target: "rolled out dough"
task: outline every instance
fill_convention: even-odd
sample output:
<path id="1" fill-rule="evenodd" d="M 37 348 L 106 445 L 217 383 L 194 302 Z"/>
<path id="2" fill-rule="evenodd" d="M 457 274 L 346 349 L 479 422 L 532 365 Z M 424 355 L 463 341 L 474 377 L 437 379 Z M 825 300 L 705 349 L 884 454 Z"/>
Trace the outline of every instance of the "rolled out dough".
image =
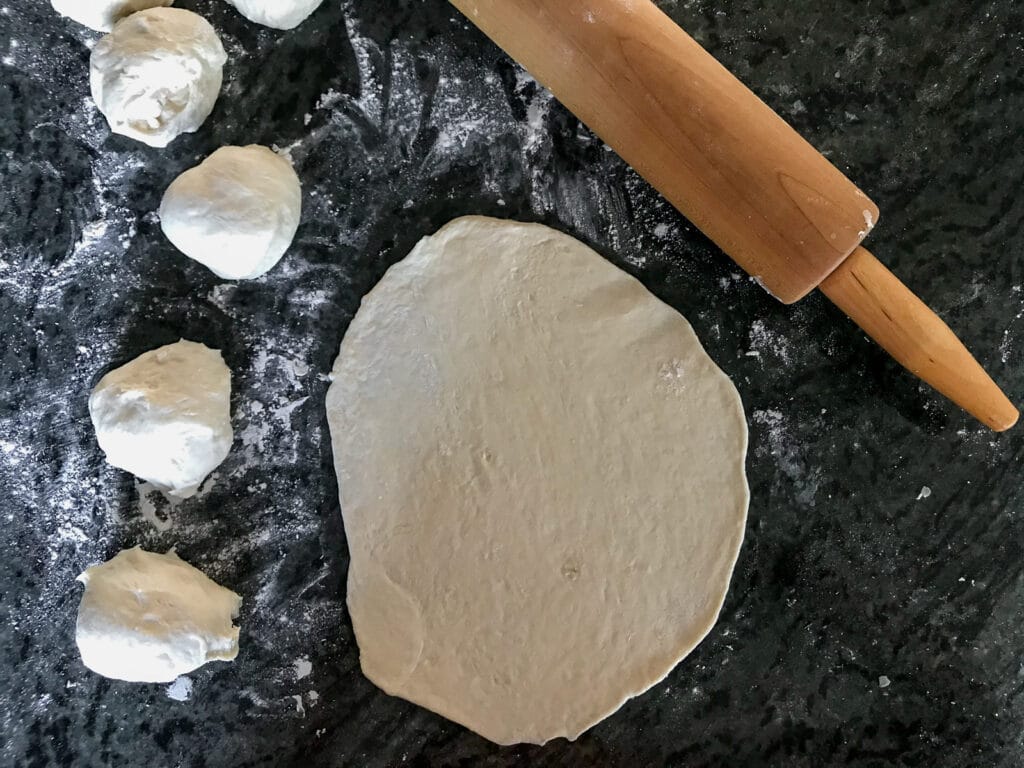
<path id="1" fill-rule="evenodd" d="M 386 692 L 423 705 L 503 745 L 576 736 L 660 680 L 705 637 L 717 619 L 743 538 L 748 498 L 744 469 L 747 434 L 741 400 L 732 384 L 707 356 L 686 320 L 580 242 L 546 227 L 471 217 L 456 220 L 422 242 L 367 295 L 341 346 L 327 402 L 346 533 L 351 553 L 347 600 L 366 675 Z"/>

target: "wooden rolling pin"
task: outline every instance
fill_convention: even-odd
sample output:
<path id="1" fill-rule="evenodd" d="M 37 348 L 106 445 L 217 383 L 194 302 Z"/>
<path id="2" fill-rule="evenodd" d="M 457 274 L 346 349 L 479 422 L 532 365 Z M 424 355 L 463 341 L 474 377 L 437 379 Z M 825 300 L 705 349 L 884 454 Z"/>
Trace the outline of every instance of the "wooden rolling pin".
<path id="1" fill-rule="evenodd" d="M 793 304 L 817 287 L 903 365 L 994 430 L 1003 431 L 1017 423 L 1018 411 L 943 321 L 860 244 L 878 221 L 879 209 L 856 186 L 649 0 L 451 0 L 469 19 L 532 74 L 687 217 L 779 300 Z"/>

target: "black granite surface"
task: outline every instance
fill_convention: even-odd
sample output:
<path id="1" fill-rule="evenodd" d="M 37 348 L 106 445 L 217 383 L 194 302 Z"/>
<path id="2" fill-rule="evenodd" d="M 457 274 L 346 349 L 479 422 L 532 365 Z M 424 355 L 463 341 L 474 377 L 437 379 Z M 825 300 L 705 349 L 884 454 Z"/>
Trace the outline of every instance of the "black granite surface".
<path id="1" fill-rule="evenodd" d="M 207 16 L 221 32 L 230 56 L 224 92 L 207 126 L 161 152 L 110 134 L 87 98 L 90 32 L 54 14 L 43 0 L 7 0 L 0 8 L 0 760 L 3 766 L 1018 766 L 1024 764 L 1024 431 L 995 437 L 905 374 L 821 297 L 787 308 L 769 298 L 442 0 L 330 0 L 296 32 L 279 33 L 248 24 L 221 0 L 178 2 Z M 582 238 L 685 314 L 743 396 L 751 428 L 749 533 L 721 621 L 705 642 L 663 682 L 573 743 L 501 749 L 413 705 L 387 697 L 362 677 L 343 597 L 347 558 L 322 404 L 331 362 L 362 295 L 422 236 L 467 212 L 542 221 Z M 1016 400 L 1024 400 L 1024 10 L 1019 0 L 665 0 L 660 4 L 859 183 L 884 210 L 872 248 L 951 323 Z M 192 674 L 189 700 L 173 700 L 165 687 L 105 681 L 82 667 L 72 640 L 81 569 L 136 544 L 179 554 L 243 596 L 242 653 L 234 664 L 212 664 Z M 221 348 L 234 372 L 235 449 L 202 496 L 170 508 L 102 461 L 87 415 L 86 394 L 103 372 L 180 335 Z M 257 281 L 227 285 L 164 241 L 154 211 L 169 181 L 223 143 L 288 146 L 305 185 L 305 215 L 295 246 L 275 271 Z"/>

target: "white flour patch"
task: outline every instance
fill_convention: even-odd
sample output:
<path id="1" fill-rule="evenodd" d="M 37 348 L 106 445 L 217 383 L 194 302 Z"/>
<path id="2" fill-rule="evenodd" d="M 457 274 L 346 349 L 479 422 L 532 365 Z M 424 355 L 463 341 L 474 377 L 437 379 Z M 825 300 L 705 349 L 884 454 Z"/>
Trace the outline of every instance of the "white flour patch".
<path id="1" fill-rule="evenodd" d="M 310 402 L 310 397 L 304 393 L 308 391 L 311 367 L 298 355 L 267 344 L 257 350 L 246 377 L 260 384 L 260 389 L 271 398 L 269 402 L 259 399 L 254 399 L 240 406 L 234 418 L 237 438 L 241 443 L 245 460 L 235 471 L 236 476 L 261 465 L 268 450 L 279 456 L 290 454 L 290 458 L 297 461 L 302 436 L 295 427 L 295 414 Z"/>
<path id="2" fill-rule="evenodd" d="M 542 87 L 526 71 L 519 69 L 516 74 L 517 78 L 517 92 L 523 97 L 528 91 L 533 93 L 528 102 L 527 111 L 527 118 L 523 129 L 524 151 L 528 153 L 537 150 L 550 140 L 550 135 L 545 128 L 551 108 L 555 101 L 551 93 Z"/>
<path id="3" fill-rule="evenodd" d="M 270 707 L 270 703 L 258 694 L 250 689 L 246 689 L 240 692 L 240 696 L 243 696 L 250 701 L 256 706 L 263 709 L 266 709 Z"/>
<path id="4" fill-rule="evenodd" d="M 167 686 L 166 691 L 168 698 L 182 702 L 190 700 L 193 689 L 193 682 L 188 676 L 179 676 L 174 682 Z"/>
<path id="5" fill-rule="evenodd" d="M 237 437 L 246 449 L 254 449 L 255 453 L 261 454 L 265 451 L 266 443 L 273 427 L 265 415 L 266 409 L 262 402 L 255 400 L 243 407 L 242 416 L 248 424 L 238 432 Z M 252 457 L 253 461 L 257 461 L 259 457 Z M 242 467 L 243 471 L 249 467 Z"/>
<path id="6" fill-rule="evenodd" d="M 658 371 L 659 383 L 661 388 L 671 393 L 679 395 L 684 394 L 686 387 L 686 371 L 681 361 L 676 359 L 661 364 Z"/>
<path id="7" fill-rule="evenodd" d="M 1001 362 L 1005 364 L 1009 362 L 1013 354 L 1016 340 L 1012 327 L 1017 324 L 1024 316 L 1024 286 L 1019 284 L 1011 286 L 1011 290 L 1018 305 L 1017 310 L 1011 323 L 1011 327 L 1005 328 L 999 345 L 1000 358 Z"/>
<path id="8" fill-rule="evenodd" d="M 292 665 L 293 667 L 295 679 L 298 680 L 302 679 L 312 674 L 313 666 L 308 657 L 303 656 L 293 661 Z"/>
<path id="9" fill-rule="evenodd" d="M 237 285 L 233 283 L 226 283 L 218 285 L 211 289 L 207 296 L 207 300 L 212 303 L 227 314 L 231 314 L 230 304 L 237 289 Z"/>

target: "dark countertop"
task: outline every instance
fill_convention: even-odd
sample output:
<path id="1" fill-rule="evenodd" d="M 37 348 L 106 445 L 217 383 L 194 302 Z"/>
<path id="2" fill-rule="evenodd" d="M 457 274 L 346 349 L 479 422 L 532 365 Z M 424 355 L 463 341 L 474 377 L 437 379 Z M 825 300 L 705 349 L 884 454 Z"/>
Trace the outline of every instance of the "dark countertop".
<path id="1" fill-rule="evenodd" d="M 839 766 L 1017 766 L 1024 763 L 1024 582 L 1024 430 L 995 437 L 905 374 L 820 296 L 788 308 L 770 299 L 442 0 L 331 0 L 295 32 L 279 33 L 244 22 L 224 1 L 178 2 L 207 16 L 221 32 L 230 56 L 224 93 L 205 128 L 162 152 L 110 134 L 88 100 L 88 33 L 40 3 L 17 0 L 0 9 L 0 384 L 5 394 L 0 410 L 0 764 L 22 766 Z M 322 403 L 331 364 L 361 297 L 420 237 L 467 212 L 543 221 L 582 238 L 685 314 L 743 396 L 751 428 L 749 533 L 721 621 L 705 642 L 663 682 L 573 743 L 501 749 L 426 711 L 383 694 L 362 677 L 343 597 L 347 559 Z M 884 211 L 871 248 L 945 317 L 1018 402 L 1024 398 L 1024 8 L 1018 1 L 666 0 L 661 5 L 856 180 Z M 235 664 L 211 664 L 192 674 L 189 701 L 172 700 L 165 687 L 102 680 L 82 667 L 72 640 L 81 569 L 136 544 L 178 553 L 243 596 L 242 653 Z M 235 449 L 205 494 L 170 509 L 102 460 L 88 419 L 86 394 L 104 371 L 181 335 L 222 349 L 234 373 Z M 305 216 L 295 246 L 277 269 L 258 281 L 227 285 L 173 250 L 153 213 L 167 183 L 223 143 L 288 146 L 306 187 Z"/>

